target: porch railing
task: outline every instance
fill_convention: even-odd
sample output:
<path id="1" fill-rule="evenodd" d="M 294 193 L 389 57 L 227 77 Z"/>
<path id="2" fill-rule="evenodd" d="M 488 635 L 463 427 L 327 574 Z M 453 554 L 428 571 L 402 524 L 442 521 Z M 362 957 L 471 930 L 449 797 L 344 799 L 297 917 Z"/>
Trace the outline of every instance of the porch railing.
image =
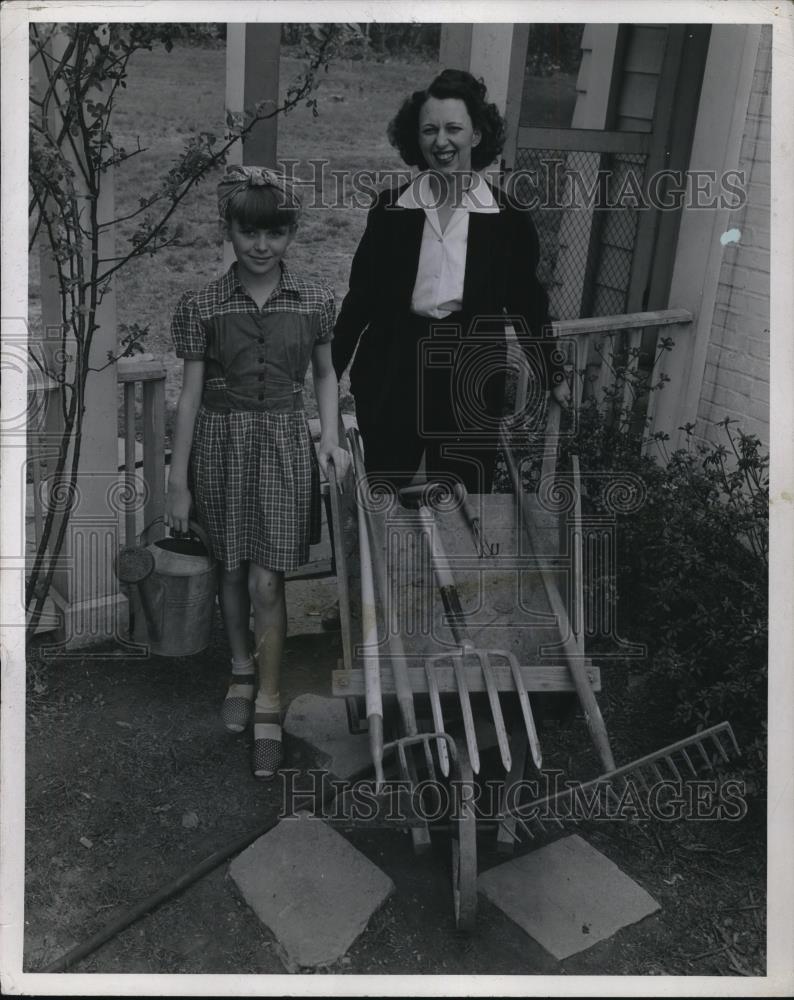
<path id="1" fill-rule="evenodd" d="M 635 414 L 636 402 L 630 374 L 638 374 L 642 355 L 653 360 L 646 367 L 652 385 L 658 383 L 664 369 L 666 353 L 660 349 L 660 336 L 669 336 L 673 341 L 687 334 L 692 322 L 692 315 L 682 308 L 557 321 L 552 326 L 564 349 L 569 344 L 569 357 L 573 365 L 572 405 L 578 411 L 586 399 L 593 399 L 599 408 L 606 408 L 605 390 L 615 383 L 614 361 L 621 356 L 628 377 L 623 383 L 621 405 L 626 423 Z M 508 357 L 513 361 L 517 374 L 514 412 L 521 413 L 526 408 L 529 390 L 527 365 L 523 364 L 521 350 L 514 336 L 508 336 Z M 555 442 L 559 436 L 561 412 L 559 406 L 549 407 L 544 429 L 546 441 Z M 649 441 L 658 429 L 655 422 L 656 392 L 647 394 L 643 416 L 647 423 Z M 544 449 L 541 473 L 543 477 L 552 476 L 556 467 L 556 445 Z"/>
<path id="2" fill-rule="evenodd" d="M 124 424 L 124 465 L 126 505 L 124 537 L 126 545 L 134 545 L 140 532 L 161 518 L 164 512 L 165 484 L 165 389 L 166 371 L 162 360 L 140 360 L 135 357 L 118 361 L 118 382 L 123 388 Z M 138 387 L 140 385 L 142 454 L 139 460 L 137 447 Z M 162 536 L 164 528 L 160 523 L 151 536 L 151 540 Z M 139 531 L 139 513 L 142 508 L 143 516 Z M 140 467 L 142 471 L 141 477 L 136 471 Z"/>
<path id="3" fill-rule="evenodd" d="M 127 486 L 124 539 L 126 545 L 134 545 L 139 532 L 163 516 L 165 491 L 165 368 L 162 360 L 130 358 L 118 361 L 118 383 L 123 389 L 124 421 L 124 460 L 122 468 Z M 657 382 L 663 369 L 665 353 L 657 350 L 661 334 L 675 339 L 686 336 L 692 322 L 691 313 L 681 309 L 665 310 L 558 321 L 552 326 L 557 337 L 572 344 L 577 372 L 573 388 L 573 403 L 578 409 L 589 395 L 599 401 L 603 400 L 603 390 L 613 381 L 612 365 L 615 357 L 624 356 L 628 370 L 637 369 L 639 350 L 654 359 L 651 371 L 651 383 Z M 40 462 L 33 460 L 33 535 L 37 544 L 40 536 L 42 518 L 41 473 Z M 528 377 L 526 366 L 517 363 L 516 409 L 523 409 L 527 399 Z M 645 415 L 651 436 L 655 430 L 655 393 L 649 393 Z M 623 389 L 623 408 L 630 411 L 633 403 L 631 386 L 627 383 Z M 510 338 L 510 352 L 516 362 L 520 356 L 520 348 L 514 338 Z M 137 443 L 138 403 L 140 397 L 141 445 Z M 36 451 L 36 429 L 32 428 L 32 448 Z M 159 526 L 152 537 L 157 537 L 164 532 Z"/>

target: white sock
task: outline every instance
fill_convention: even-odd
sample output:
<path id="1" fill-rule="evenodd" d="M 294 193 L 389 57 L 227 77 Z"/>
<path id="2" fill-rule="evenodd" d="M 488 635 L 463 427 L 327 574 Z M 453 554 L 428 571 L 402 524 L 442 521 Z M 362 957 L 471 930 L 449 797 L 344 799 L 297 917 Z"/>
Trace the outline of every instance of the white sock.
<path id="1" fill-rule="evenodd" d="M 240 661 L 232 658 L 231 662 L 232 668 L 232 673 L 241 675 L 250 676 L 255 670 L 256 665 L 253 656 L 249 656 L 246 660 Z"/>

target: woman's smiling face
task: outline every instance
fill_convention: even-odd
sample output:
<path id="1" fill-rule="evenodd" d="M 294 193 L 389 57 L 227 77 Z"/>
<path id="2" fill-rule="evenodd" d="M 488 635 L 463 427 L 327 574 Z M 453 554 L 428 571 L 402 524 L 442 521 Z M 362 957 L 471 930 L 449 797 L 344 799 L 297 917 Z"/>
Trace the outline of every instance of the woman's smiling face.
<path id="1" fill-rule="evenodd" d="M 466 172 L 471 171 L 471 151 L 479 142 L 482 134 L 474 128 L 464 100 L 456 98 L 441 99 L 429 97 L 422 106 L 419 113 L 419 148 L 428 167 L 441 173 Z"/>

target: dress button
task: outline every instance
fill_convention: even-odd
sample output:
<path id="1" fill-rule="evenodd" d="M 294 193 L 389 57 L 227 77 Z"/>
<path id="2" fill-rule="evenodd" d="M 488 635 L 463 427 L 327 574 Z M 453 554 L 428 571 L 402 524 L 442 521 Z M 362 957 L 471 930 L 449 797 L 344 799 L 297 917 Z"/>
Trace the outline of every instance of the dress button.
<path id="1" fill-rule="evenodd" d="M 260 381 L 264 381 L 264 374 L 259 374 L 258 379 Z"/>
<path id="2" fill-rule="evenodd" d="M 258 340 L 259 344 L 264 344 L 264 339 L 263 337 L 259 337 Z"/>
<path id="3" fill-rule="evenodd" d="M 258 359 L 259 363 L 264 364 L 265 360 L 264 357 L 259 357 Z"/>
<path id="4" fill-rule="evenodd" d="M 258 400 L 261 401 L 265 400 L 264 399 L 264 394 L 259 394 L 258 396 Z"/>

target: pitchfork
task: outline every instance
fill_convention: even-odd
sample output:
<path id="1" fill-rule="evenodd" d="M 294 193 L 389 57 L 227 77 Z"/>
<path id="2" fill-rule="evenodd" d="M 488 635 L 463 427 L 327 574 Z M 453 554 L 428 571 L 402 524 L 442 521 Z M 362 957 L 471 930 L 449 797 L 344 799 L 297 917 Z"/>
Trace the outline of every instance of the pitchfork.
<path id="1" fill-rule="evenodd" d="M 513 653 L 503 650 L 482 650 L 475 647 L 468 633 L 458 592 L 445 554 L 436 530 L 433 509 L 426 503 L 434 484 L 404 487 L 400 492 L 400 499 L 409 504 L 417 503 L 419 522 L 430 552 L 433 571 L 453 639 L 459 648 L 456 652 L 436 654 L 425 659 L 425 669 L 435 730 L 441 731 L 445 729 L 438 685 L 434 670 L 445 661 L 451 661 L 457 686 L 468 753 L 473 771 L 479 774 L 480 762 L 470 696 L 466 678 L 466 658 L 476 658 L 482 673 L 489 701 L 502 763 L 506 770 L 510 771 L 512 760 L 492 660 L 496 656 L 507 660 L 518 696 L 534 763 L 540 770 L 542 758 L 538 735 L 518 661 Z M 445 776 L 449 776 L 449 759 L 445 741 L 438 740 L 439 763 Z"/>

